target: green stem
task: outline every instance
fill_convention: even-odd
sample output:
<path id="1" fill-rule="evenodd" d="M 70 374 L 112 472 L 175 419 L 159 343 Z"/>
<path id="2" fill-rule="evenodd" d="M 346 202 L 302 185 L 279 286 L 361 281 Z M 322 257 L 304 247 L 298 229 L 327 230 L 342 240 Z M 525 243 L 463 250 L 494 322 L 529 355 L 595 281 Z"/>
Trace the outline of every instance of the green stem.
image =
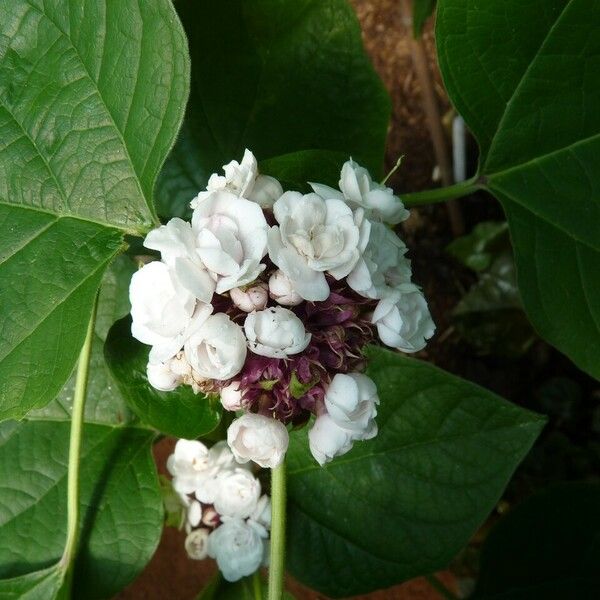
<path id="1" fill-rule="evenodd" d="M 262 583 L 260 573 L 261 572 L 257 571 L 253 574 L 252 581 L 254 600 L 263 600 L 262 587 Z"/>
<path id="2" fill-rule="evenodd" d="M 68 465 L 67 500 L 67 534 L 65 546 L 60 564 L 65 573 L 65 578 L 68 586 L 72 573 L 72 568 L 76 554 L 78 539 L 79 509 L 79 475 L 81 442 L 85 401 L 91 351 L 96 315 L 96 301 L 93 308 L 86 335 L 80 354 L 77 367 L 74 396 L 71 419 L 69 454 Z"/>
<path id="3" fill-rule="evenodd" d="M 271 471 L 271 492 L 272 514 L 270 556 L 269 578 L 268 585 L 268 600 L 281 600 L 283 595 L 285 568 L 286 488 L 286 471 L 285 460 L 280 465 Z"/>
<path id="4" fill-rule="evenodd" d="M 446 201 L 471 194 L 485 187 L 477 180 L 477 176 L 472 178 L 450 186 L 400 195 L 402 201 L 407 208 L 423 205 Z"/>
<path id="5" fill-rule="evenodd" d="M 457 596 L 450 590 L 439 580 L 437 576 L 433 575 L 426 575 L 425 578 L 432 587 L 444 598 L 448 600 L 458 600 L 458 596 Z"/>

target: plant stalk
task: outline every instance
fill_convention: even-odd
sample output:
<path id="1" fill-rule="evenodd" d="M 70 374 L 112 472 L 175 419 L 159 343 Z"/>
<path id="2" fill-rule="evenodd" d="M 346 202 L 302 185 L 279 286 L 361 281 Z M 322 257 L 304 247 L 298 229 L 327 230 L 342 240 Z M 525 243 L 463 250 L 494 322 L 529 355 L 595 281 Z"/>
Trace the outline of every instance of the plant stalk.
<path id="1" fill-rule="evenodd" d="M 77 367 L 74 396 L 71 419 L 68 467 L 67 500 L 67 533 L 64 551 L 59 565 L 64 571 L 68 590 L 70 586 L 70 581 L 72 577 L 72 569 L 76 553 L 78 541 L 79 507 L 79 482 L 80 454 L 84 412 L 91 352 L 96 317 L 97 297 L 94 304 L 85 339 L 80 354 Z"/>
<path id="2" fill-rule="evenodd" d="M 426 575 L 425 578 L 430 585 L 444 598 L 447 600 L 459 600 L 457 596 L 443 584 L 437 576 L 433 575 Z"/>
<path id="3" fill-rule="evenodd" d="M 272 514 L 270 549 L 270 560 L 268 590 L 268 600 L 281 600 L 283 596 L 285 569 L 285 547 L 286 525 L 286 466 L 284 460 L 280 465 L 271 471 L 271 492 Z"/>
<path id="4" fill-rule="evenodd" d="M 402 201 L 407 208 L 434 203 L 442 202 L 472 194 L 483 188 L 482 184 L 478 182 L 476 177 L 469 179 L 453 185 L 400 195 Z"/>

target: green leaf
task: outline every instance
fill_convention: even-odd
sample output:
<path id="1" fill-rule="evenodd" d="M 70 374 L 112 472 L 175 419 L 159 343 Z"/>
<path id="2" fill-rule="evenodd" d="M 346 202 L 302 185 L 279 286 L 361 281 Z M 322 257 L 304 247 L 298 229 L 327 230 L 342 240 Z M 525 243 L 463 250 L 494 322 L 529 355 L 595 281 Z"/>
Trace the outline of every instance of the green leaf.
<path id="1" fill-rule="evenodd" d="M 132 580 L 148 562 L 158 544 L 162 527 L 163 513 L 156 472 L 150 449 L 154 433 L 143 429 L 102 424 L 85 424 L 83 433 L 80 484 L 81 488 L 80 543 L 75 571 L 75 596 L 88 599 L 110 597 Z M 51 586 L 51 580 L 38 582 L 39 574 L 33 573 L 58 562 L 62 554 L 66 532 L 67 467 L 69 444 L 69 416 L 65 415 L 63 420 L 8 421 L 0 425 L 0 566 L 0 578 L 7 579 L 29 575 L 18 585 L 25 585 L 28 580 L 38 585 Z M 36 589 L 35 598 L 51 597 Z M 7 581 L 0 583 L 0 590 L 11 587 Z"/>
<path id="2" fill-rule="evenodd" d="M 528 316 L 540 334 L 572 359 L 580 367 L 600 379 L 600 174 L 597 168 L 597 156 L 600 149 L 600 69 L 598 65 L 600 38 L 597 34 L 600 5 L 583 0 L 536 0 L 531 2 L 481 3 L 474 0 L 439 0 L 436 34 L 441 71 L 451 99 L 477 138 L 481 152 L 479 176 L 501 202 L 508 217 L 517 266 L 519 285 Z M 491 39 L 495 51 L 489 51 Z"/>
<path id="3" fill-rule="evenodd" d="M 92 345 L 84 418 L 86 422 L 96 423 L 127 424 L 133 421 L 134 417 L 120 393 L 111 375 L 104 357 L 104 342 L 110 326 L 118 319 L 128 314 L 130 309 L 128 294 L 129 281 L 135 269 L 134 263 L 126 256 L 119 256 L 105 272 L 99 294 L 95 329 Z M 29 418 L 65 419 L 71 413 L 75 387 L 76 374 L 74 371 L 57 397 L 43 408 L 29 412 Z"/>
<path id="4" fill-rule="evenodd" d="M 359 24 L 353 10 L 345 0 L 271 0 L 212 2 L 208 0 L 180 0 L 175 4 L 188 34 L 193 67 L 191 96 L 181 137 L 161 175 L 156 194 L 158 213 L 165 216 L 184 214 L 190 201 L 206 183 L 208 176 L 233 159 L 240 160 L 245 148 L 251 149 L 260 161 L 303 150 L 327 150 L 341 152 L 346 158 L 351 155 L 377 175 L 381 170 L 390 109 L 389 99 L 363 48 Z"/>
<path id="5" fill-rule="evenodd" d="M 422 34 L 425 23 L 433 13 L 436 5 L 436 0 L 413 0 L 413 34 L 415 38 L 420 38 Z"/>
<path id="6" fill-rule="evenodd" d="M 4 580 L 0 580 L 0 600 L 53 600 L 59 597 L 64 580 L 64 572 L 57 566 L 53 566 L 46 569 L 34 572 L 18 577 Z"/>
<path id="7" fill-rule="evenodd" d="M 566 598 L 591 599 L 600 597 L 600 576 L 597 568 L 600 561 L 600 514 L 598 510 L 600 503 L 600 486 L 596 483 L 571 483 L 557 485 L 537 493 L 518 506 L 501 519 L 491 532 L 485 543 L 481 556 L 479 576 L 473 600 L 528 600 L 540 598 L 547 600 L 562 600 Z"/>
<path id="8" fill-rule="evenodd" d="M 0 419 L 23 416 L 30 408 L 46 405 L 66 382 L 82 344 L 93 301 L 104 269 L 122 246 L 122 232 L 143 233 L 155 219 L 151 200 L 155 178 L 173 142 L 182 118 L 189 85 L 189 61 L 184 33 L 169 0 L 74 3 L 67 1 L 13 0 L 0 4 L 0 222 L 5 235 L 0 244 L 0 311 L 2 315 L 0 361 Z"/>
<path id="9" fill-rule="evenodd" d="M 544 424 L 542 417 L 513 405 L 475 385 L 444 372 L 428 364 L 379 348 L 369 349 L 370 364 L 368 373 L 376 383 L 381 401 L 378 417 L 379 435 L 371 441 L 356 443 L 352 451 L 321 469 L 308 450 L 306 430 L 293 432 L 289 453 L 289 570 L 301 581 L 327 595 L 338 597 L 365 593 L 443 568 L 464 545 L 493 508 L 515 468 L 528 451 Z"/>
<path id="10" fill-rule="evenodd" d="M 501 251 L 510 250 L 510 242 L 508 236 L 508 227 L 506 222 L 487 221 L 478 223 L 469 234 L 457 238 L 450 243 L 446 249 L 452 256 L 465 266 L 477 272 L 482 271 L 490 267 L 493 260 Z"/>
<path id="11" fill-rule="evenodd" d="M 147 383 L 146 368 L 148 360 L 149 347 L 131 337 L 131 319 L 127 317 L 117 322 L 110 330 L 105 347 L 106 360 L 122 394 L 132 410 L 139 416 L 142 422 L 170 435 L 190 439 L 209 433 L 219 424 L 221 416 L 221 406 L 218 400 L 194 393 L 190 386 L 182 385 L 172 392 L 160 392 Z"/>

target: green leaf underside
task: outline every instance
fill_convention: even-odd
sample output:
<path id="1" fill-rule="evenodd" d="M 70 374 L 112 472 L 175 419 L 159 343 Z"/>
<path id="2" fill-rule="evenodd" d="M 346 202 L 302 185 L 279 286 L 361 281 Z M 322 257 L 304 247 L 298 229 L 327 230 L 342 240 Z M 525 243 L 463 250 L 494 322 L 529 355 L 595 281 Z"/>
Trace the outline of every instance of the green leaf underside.
<path id="1" fill-rule="evenodd" d="M 290 2 L 275 0 L 212 2 L 205 0 L 180 0 L 175 4 L 188 34 L 193 67 L 191 95 L 181 136 L 160 177 L 156 196 L 160 215 L 185 214 L 190 201 L 206 183 L 208 176 L 233 159 L 240 160 L 246 147 L 252 150 L 260 161 L 298 151 L 311 150 L 337 151 L 361 161 L 377 176 L 381 168 L 390 109 L 389 100 L 363 49 L 359 24 L 352 9 L 345 0 L 301 0 Z"/>
<path id="2" fill-rule="evenodd" d="M 142 344 L 131 337 L 131 317 L 125 317 L 117 322 L 110 330 L 105 347 L 105 358 L 122 396 L 132 410 L 144 423 L 153 427 L 164 433 L 178 437 L 189 439 L 208 434 L 219 424 L 221 416 L 221 406 L 219 401 L 193 392 L 190 386 L 182 385 L 172 392 L 161 392 L 152 387 L 148 382 L 146 374 L 146 367 L 148 360 L 149 346 Z"/>
<path id="3" fill-rule="evenodd" d="M 486 541 L 481 556 L 479 577 L 473 598 L 479 600 L 528 600 L 533 599 L 558 600 L 575 597 L 579 600 L 598 598 L 600 594 L 600 576 L 597 569 L 600 559 L 600 519 L 598 509 L 600 502 L 600 486 L 596 483 L 571 483 L 557 485 L 537 493 L 512 510 L 494 527 Z M 515 550 L 520 558 L 515 561 Z"/>
<path id="4" fill-rule="evenodd" d="M 184 33 L 169 0 L 80 3 L 67 1 L 15 0 L 0 4 L 0 224 L 6 234 L 0 242 L 0 279 L 11 284 L 0 286 L 0 313 L 2 317 L 0 356 L 0 419 L 22 416 L 32 407 L 45 405 L 59 391 L 70 373 L 83 340 L 92 302 L 104 269 L 122 245 L 122 233 L 144 232 L 155 219 L 151 201 L 155 177 L 173 143 L 183 113 L 189 85 L 189 64 Z"/>
<path id="5" fill-rule="evenodd" d="M 161 533 L 163 513 L 156 473 L 150 450 L 153 433 L 143 429 L 86 423 L 84 427 L 81 460 L 81 538 L 75 573 L 75 598 L 103 598 L 111 596 L 131 581 L 147 563 L 156 548 Z M 10 421 L 0 424 L 0 569 L 0 579 L 11 579 L 46 568 L 60 559 L 65 542 L 69 421 L 32 421 L 18 423 Z M 3 580 L 0 590 L 8 584 Z"/>
<path id="6" fill-rule="evenodd" d="M 290 536 L 288 565 L 292 573 L 303 582 L 326 594 L 336 597 L 365 593 L 443 568 L 468 540 L 496 503 L 513 471 L 528 451 L 545 422 L 540 416 L 517 407 L 474 385 L 421 362 L 378 348 L 371 348 L 369 374 L 376 383 L 381 401 L 378 417 L 379 434 L 373 441 L 356 443 L 352 451 L 321 469 L 309 453 L 305 430 L 293 433 L 289 454 Z"/>
<path id="7" fill-rule="evenodd" d="M 441 69 L 450 97 L 479 141 L 481 151 L 480 174 L 486 177 L 489 190 L 500 199 L 508 218 L 515 249 L 520 289 L 528 315 L 539 333 L 592 375 L 600 377 L 600 194 L 600 174 L 596 166 L 600 144 L 600 62 L 600 38 L 597 34 L 600 5 L 582 0 L 537 0 L 533 2 L 488 3 L 484 5 L 473 0 L 440 0 L 436 36 Z"/>

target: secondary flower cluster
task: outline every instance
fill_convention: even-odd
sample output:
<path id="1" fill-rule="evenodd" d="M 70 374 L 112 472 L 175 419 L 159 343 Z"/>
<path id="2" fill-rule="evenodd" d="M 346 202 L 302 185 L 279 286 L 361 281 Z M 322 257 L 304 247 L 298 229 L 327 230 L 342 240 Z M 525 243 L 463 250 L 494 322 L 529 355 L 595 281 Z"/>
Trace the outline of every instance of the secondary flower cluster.
<path id="1" fill-rule="evenodd" d="M 375 418 L 379 401 L 374 383 L 360 372 L 366 367 L 362 349 L 378 335 L 382 343 L 405 352 L 418 352 L 435 331 L 422 291 L 413 282 L 406 246 L 387 224 L 397 224 L 409 215 L 391 189 L 372 181 L 368 171 L 350 160 L 343 165 L 338 189 L 311 182 L 312 193 L 285 191 L 276 179 L 258 173 L 255 157 L 247 149 L 241 163 L 233 161 L 224 167 L 225 176 L 212 175 L 206 188 L 191 202 L 193 213 L 191 223 L 176 217 L 147 235 L 145 247 L 160 252 L 161 260 L 148 263 L 133 276 L 130 289 L 133 336 L 151 346 L 147 371 L 151 385 L 167 392 L 184 383 L 198 392 L 219 394 L 225 409 L 246 413 L 231 424 L 227 438 L 237 460 L 253 460 L 263 467 L 275 467 L 283 458 L 288 444 L 287 424 L 303 424 L 314 414 L 316 419 L 309 434 L 310 448 L 320 465 L 349 450 L 355 440 L 367 439 L 377 434 Z"/>
<path id="2" fill-rule="evenodd" d="M 271 505 L 269 497 L 261 494 L 261 484 L 249 469 L 237 462 L 225 442 L 219 442 L 209 449 L 199 441 L 178 440 L 174 452 L 167 461 L 167 468 L 173 477 L 172 486 L 184 507 L 186 533 L 185 548 L 191 558 L 201 560 L 208 556 L 215 558 L 225 580 L 235 581 L 256 571 L 262 564 L 266 564 L 268 556 L 268 546 L 265 542 L 269 536 L 271 520 Z"/>

